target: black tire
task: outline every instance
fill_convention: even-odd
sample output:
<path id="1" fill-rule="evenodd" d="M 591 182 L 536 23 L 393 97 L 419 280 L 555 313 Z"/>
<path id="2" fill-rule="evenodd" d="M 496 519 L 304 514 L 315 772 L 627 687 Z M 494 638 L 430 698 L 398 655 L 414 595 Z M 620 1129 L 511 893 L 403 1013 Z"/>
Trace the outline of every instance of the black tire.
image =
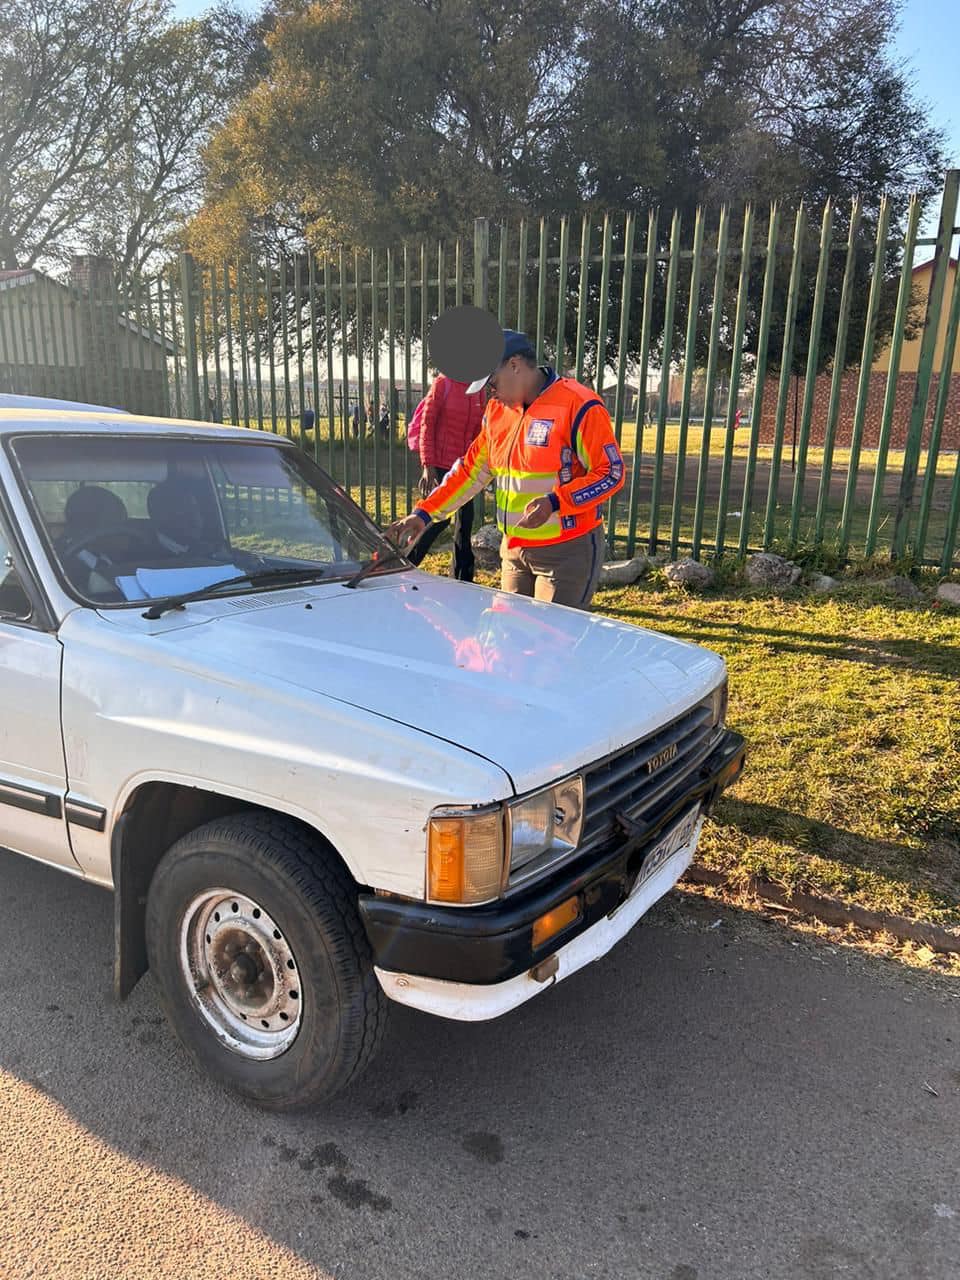
<path id="1" fill-rule="evenodd" d="M 327 1100 L 346 1087 L 376 1055 L 385 1027 L 388 1002 L 374 974 L 369 945 L 355 906 L 356 886 L 331 849 L 290 820 L 267 813 L 244 813 L 210 822 L 178 840 L 161 859 L 148 892 L 146 938 L 151 969 L 158 983 L 165 1012 L 179 1038 L 200 1067 L 244 1097 L 274 1110 L 296 1110 Z M 299 989 L 284 993 L 285 1006 L 295 1010 L 294 1039 L 275 1056 L 256 1060 L 246 1042 L 232 1043 L 220 1022 L 236 1016 L 232 996 L 250 994 L 254 988 L 221 989 L 221 982 L 234 980 L 235 965 L 225 973 L 218 968 L 216 982 L 190 982 L 182 937 L 192 937 L 199 948 L 218 939 L 204 929 L 226 930 L 230 921 L 192 928 L 190 920 L 205 919 L 194 904 L 221 888 L 258 906 L 247 915 L 269 916 L 294 971 Z M 245 982 L 255 970 L 271 990 L 282 988 L 282 980 L 271 986 L 274 963 L 267 960 L 261 969 L 241 957 Z M 236 954 L 237 938 L 254 937 L 241 931 L 220 934 Z"/>

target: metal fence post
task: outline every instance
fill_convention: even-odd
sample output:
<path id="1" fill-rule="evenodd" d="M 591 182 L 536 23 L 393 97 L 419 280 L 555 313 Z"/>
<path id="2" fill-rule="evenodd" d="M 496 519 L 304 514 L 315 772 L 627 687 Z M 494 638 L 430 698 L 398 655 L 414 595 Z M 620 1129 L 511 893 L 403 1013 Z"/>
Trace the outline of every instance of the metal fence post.
<path id="1" fill-rule="evenodd" d="M 183 311 L 183 341 L 188 409 L 191 417 L 198 420 L 202 418 L 199 373 L 197 363 L 196 328 L 196 319 L 194 289 L 195 266 L 193 257 L 188 253 L 181 253 L 180 260 L 181 296 Z"/>
<path id="2" fill-rule="evenodd" d="M 801 510 L 803 506 L 804 488 L 809 439 L 816 387 L 817 365 L 833 234 L 833 203 L 828 199 L 824 209 L 821 226 L 820 247 L 808 344 L 808 354 L 804 382 L 804 395 L 794 480 L 789 535 L 791 545 L 798 542 Z"/>
<path id="3" fill-rule="evenodd" d="M 914 545 L 916 558 L 922 563 L 926 541 L 931 505 L 936 484 L 939 449 L 943 424 L 952 386 L 952 373 L 960 323 L 960 270 L 956 270 L 952 296 L 941 359 L 940 379 L 930 432 L 926 469 Z M 946 557 L 941 572 L 947 572 L 949 557 Z"/>
<path id="4" fill-rule="evenodd" d="M 776 509 L 778 505 L 778 492 L 786 410 L 793 359 L 797 306 L 803 262 L 803 246 L 806 223 L 806 210 L 802 200 L 796 214 L 791 267 L 784 320 L 783 342 L 780 357 L 780 373 L 771 461 L 762 538 L 762 549 L 768 549 L 773 539 Z"/>
<path id="5" fill-rule="evenodd" d="M 853 201 L 848 231 L 848 243 L 835 342 L 830 397 L 824 436 L 822 462 L 813 539 L 815 547 L 822 544 L 831 486 L 836 428 L 839 418 L 842 381 L 846 364 L 847 334 L 855 278 L 857 244 L 862 210 L 859 196 Z"/>
<path id="6" fill-rule="evenodd" d="M 918 364 L 917 374 L 899 490 L 892 543 L 892 558 L 898 558 L 904 554 L 913 503 L 931 376 L 939 333 L 941 312 L 950 261 L 960 185 L 960 170 L 954 169 L 948 172 L 942 199 L 939 225 Z"/>
<path id="7" fill-rule="evenodd" d="M 888 197 L 883 196 L 880 203 L 875 240 L 875 254 L 869 292 L 855 408 L 850 443 L 850 454 L 844 492 L 844 498 L 837 546 L 839 556 L 846 557 L 851 523 L 855 504 L 861 445 L 868 402 L 880 300 L 884 284 L 884 271 L 891 206 Z"/>
<path id="8" fill-rule="evenodd" d="M 488 306 L 489 280 L 489 221 L 485 218 L 476 218 L 474 224 L 473 267 L 474 272 L 473 295 L 473 306 L 486 310 Z"/>
<path id="9" fill-rule="evenodd" d="M 884 484 L 892 422 L 895 413 L 897 384 L 907 321 L 912 303 L 912 269 L 920 215 L 920 200 L 915 194 L 910 200 L 903 250 L 899 289 L 888 363 L 887 381 L 879 436 L 864 551 L 866 557 L 872 557 L 876 550 L 884 496 Z"/>

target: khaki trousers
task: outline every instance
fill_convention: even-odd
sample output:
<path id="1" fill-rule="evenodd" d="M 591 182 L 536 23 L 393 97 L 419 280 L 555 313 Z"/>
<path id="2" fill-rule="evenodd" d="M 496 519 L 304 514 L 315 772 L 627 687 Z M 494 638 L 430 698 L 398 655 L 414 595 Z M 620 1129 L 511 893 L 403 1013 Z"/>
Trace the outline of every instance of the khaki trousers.
<path id="1" fill-rule="evenodd" d="M 603 529 L 599 526 L 591 532 L 565 542 L 539 547 L 523 547 L 507 549 L 505 538 L 501 545 L 501 587 L 504 591 L 588 610 L 598 582 L 603 562 Z"/>

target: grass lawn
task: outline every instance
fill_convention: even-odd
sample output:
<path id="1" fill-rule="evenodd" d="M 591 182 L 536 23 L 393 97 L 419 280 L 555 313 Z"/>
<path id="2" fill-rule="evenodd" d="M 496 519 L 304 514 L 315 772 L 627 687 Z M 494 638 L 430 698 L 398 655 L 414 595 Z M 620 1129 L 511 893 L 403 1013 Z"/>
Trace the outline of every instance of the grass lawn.
<path id="1" fill-rule="evenodd" d="M 709 453 L 712 458 L 722 459 L 725 449 L 726 428 L 723 421 L 714 421 L 710 434 Z M 699 458 L 704 430 L 699 422 L 692 422 L 688 427 L 685 455 L 689 460 Z M 666 458 L 677 457 L 680 434 L 678 420 L 668 420 L 663 441 Z M 750 426 L 742 426 L 735 432 L 732 456 L 745 461 L 749 453 Z M 940 452 L 937 459 L 937 476 L 952 477 L 958 463 L 957 451 Z M 622 423 L 621 446 L 628 454 L 636 451 L 637 423 L 631 419 Z M 656 423 L 644 425 L 642 447 L 645 457 L 653 453 L 656 441 Z M 902 469 L 905 456 L 903 450 L 890 449 L 887 458 L 886 471 L 898 474 Z M 879 451 L 865 448 L 860 453 L 859 470 L 874 472 Z M 327 421 L 321 417 L 319 450 L 321 463 L 325 466 L 329 450 Z M 836 447 L 833 453 L 833 468 L 844 470 L 849 466 L 851 449 Z M 299 421 L 281 419 L 278 424 L 279 433 L 300 439 Z M 818 470 L 822 466 L 824 455 L 823 447 L 810 446 L 807 453 L 808 466 Z M 405 447 L 403 420 L 401 416 L 393 440 L 397 460 L 401 459 Z M 785 434 L 781 458 L 788 465 L 791 456 L 792 420 Z M 756 453 L 757 461 L 772 461 L 774 451 L 770 444 L 759 444 Z M 338 420 L 335 433 L 335 454 L 342 454 L 343 444 Z M 918 471 L 921 476 L 925 473 L 928 455 L 925 449 L 920 454 Z M 373 437 L 368 435 L 365 442 L 369 469 L 373 453 Z M 357 466 L 357 443 L 351 438 L 349 442 L 353 468 Z M 380 444 L 380 454 L 384 462 L 389 451 L 389 444 Z M 313 432 L 307 432 L 307 445 L 313 450 Z M 254 429 L 260 424 L 251 419 L 247 424 Z M 264 429 L 269 431 L 272 425 L 267 420 Z"/>
<path id="2" fill-rule="evenodd" d="M 877 585 L 860 578 L 826 599 L 798 590 L 776 599 L 730 588 L 699 596 L 681 594 L 653 582 L 597 593 L 595 611 L 711 648 L 727 659 L 730 675 L 730 722 L 749 742 L 748 770 L 705 826 L 699 856 L 704 864 L 745 878 L 755 872 L 781 883 L 950 927 L 960 927 L 960 611 L 933 607 L 930 599 L 907 605 L 884 598 Z M 426 566 L 444 572 L 447 556 L 433 554 Z"/>
<path id="3" fill-rule="evenodd" d="M 710 456 L 719 458 L 724 455 L 726 431 L 725 422 L 712 424 L 709 448 Z M 685 452 L 688 458 L 699 456 L 702 443 L 703 429 L 699 423 L 689 425 Z M 732 457 L 746 460 L 749 451 L 750 429 L 742 426 L 735 433 Z M 679 423 L 672 421 L 667 423 L 664 441 L 665 456 L 677 456 L 679 441 Z M 952 476 L 957 464 L 957 453 L 945 451 L 937 455 L 937 475 Z M 636 422 L 623 423 L 621 446 L 632 453 L 636 446 Z M 860 454 L 859 469 L 874 472 L 879 451 L 863 448 Z M 905 455 L 903 450 L 890 449 L 887 458 L 887 471 L 898 473 L 902 470 Z M 648 425 L 643 428 L 643 452 L 650 455 L 654 450 L 656 439 L 656 425 Z M 845 470 L 849 465 L 851 453 L 849 448 L 835 448 L 833 454 L 833 467 Z M 822 466 L 824 455 L 823 447 L 810 446 L 807 453 L 808 466 L 818 469 Z M 774 451 L 771 444 L 759 444 L 755 455 L 759 461 L 772 461 Z M 791 454 L 792 421 L 786 432 L 781 457 L 788 464 Z M 925 472 L 928 455 L 927 450 L 922 450 L 918 470 L 922 476 Z"/>
<path id="4" fill-rule="evenodd" d="M 403 516 L 415 500 L 420 464 L 399 435 L 387 443 L 367 436 L 362 451 L 356 441 L 335 440 L 332 453 L 322 424 L 318 450 L 319 461 L 341 485 L 347 481 L 354 500 L 361 502 L 361 457 L 363 469 L 363 503 L 370 516 L 389 522 L 393 510 Z M 936 490 L 930 513 L 925 548 L 926 561 L 939 562 L 947 532 L 949 495 L 958 462 L 957 453 L 944 453 L 938 457 Z M 685 484 L 677 528 L 678 546 L 684 554 L 692 539 L 702 427 L 690 426 L 685 453 Z M 749 431 L 742 429 L 736 435 L 724 538 L 728 548 L 738 543 Z M 720 472 L 724 443 L 722 426 L 711 432 L 710 457 L 703 515 L 703 545 L 709 549 L 716 543 Z M 836 450 L 825 512 L 823 545 L 828 554 L 838 543 L 849 450 Z M 859 552 L 865 545 L 876 450 L 863 450 L 858 469 L 861 489 L 853 507 L 848 534 L 850 547 Z M 903 451 L 890 451 L 886 468 L 887 486 L 879 508 L 877 551 L 889 550 L 894 522 L 898 477 L 903 464 Z M 771 448 L 763 445 L 758 451 L 748 538 L 750 547 L 762 546 Z M 813 538 L 823 449 L 810 449 L 797 541 L 801 547 Z M 679 431 L 675 422 L 667 427 L 664 452 L 664 478 L 658 524 L 661 539 L 670 535 Z M 790 523 L 793 479 L 790 467 L 789 440 L 783 450 L 778 502 L 774 517 L 775 549 L 785 549 Z M 647 427 L 644 432 L 637 529 L 642 545 L 651 523 L 650 497 L 655 429 Z M 618 554 L 625 554 L 630 484 L 616 501 Z M 635 446 L 635 422 L 624 423 L 623 444 L 629 459 Z M 919 460 L 919 477 L 925 476 L 926 453 Z M 307 447 L 312 454 L 317 443 L 308 432 Z M 291 437 L 299 439 L 299 424 L 291 424 Z M 280 434 L 285 434 L 286 423 L 280 423 Z M 408 481 L 412 502 L 407 501 Z"/>
<path id="5" fill-rule="evenodd" d="M 745 876 L 755 872 L 791 887 L 806 887 L 867 906 L 951 926 L 960 925 L 960 614 L 956 612 L 877 601 L 875 589 L 863 586 L 842 598 L 694 598 L 635 588 L 602 594 L 596 607 L 609 615 L 710 647 L 725 656 L 730 672 L 730 721 L 750 742 L 749 766 L 740 784 L 726 796 L 704 831 L 700 857 L 706 865 Z"/>

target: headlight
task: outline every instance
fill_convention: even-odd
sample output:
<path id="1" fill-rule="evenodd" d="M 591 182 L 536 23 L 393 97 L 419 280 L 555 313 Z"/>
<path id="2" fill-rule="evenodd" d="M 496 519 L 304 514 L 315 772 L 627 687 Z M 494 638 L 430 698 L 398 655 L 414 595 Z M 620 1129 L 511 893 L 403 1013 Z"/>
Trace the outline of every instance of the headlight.
<path id="1" fill-rule="evenodd" d="M 711 695 L 711 725 L 715 727 L 724 725 L 727 713 L 728 697 L 728 681 L 726 676 L 722 683 L 715 688 Z"/>
<path id="2" fill-rule="evenodd" d="M 499 895 L 503 876 L 504 836 L 502 806 L 490 809 L 471 811 L 440 810 L 431 817 L 428 828 L 427 896 L 430 901 L 473 905 L 492 900 Z"/>
<path id="3" fill-rule="evenodd" d="M 503 888 L 505 853 L 511 874 L 522 868 L 530 875 L 560 854 L 573 851 L 579 845 L 584 819 L 584 783 L 579 775 L 515 802 L 475 810 L 446 807 L 433 811 L 428 826 L 427 855 L 427 898 L 431 902 L 476 906 L 496 899 Z"/>
<path id="4" fill-rule="evenodd" d="M 584 816 L 584 784 L 581 776 L 577 776 L 507 806 L 511 874 L 525 867 L 532 873 L 536 862 L 550 860 L 557 855 L 574 850 L 580 842 Z"/>

